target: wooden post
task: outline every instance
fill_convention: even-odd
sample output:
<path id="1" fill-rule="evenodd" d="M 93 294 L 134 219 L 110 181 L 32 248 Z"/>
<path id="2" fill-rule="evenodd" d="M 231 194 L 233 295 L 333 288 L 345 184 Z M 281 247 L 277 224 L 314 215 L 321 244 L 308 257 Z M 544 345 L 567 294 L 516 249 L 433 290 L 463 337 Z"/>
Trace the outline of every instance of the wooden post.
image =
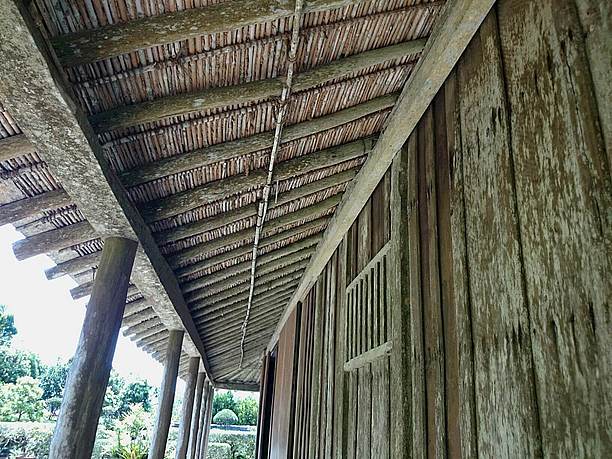
<path id="1" fill-rule="evenodd" d="M 86 314 L 77 349 L 68 378 L 59 416 L 50 448 L 49 458 L 76 458 L 91 457 L 99 418 L 109 377 L 118 335 L 122 320 L 129 281 L 138 242 L 123 238 L 111 237 L 106 239 L 99 267 Z"/>
<path id="2" fill-rule="evenodd" d="M 181 330 L 170 330 L 168 340 L 163 379 L 160 393 L 157 417 L 153 433 L 153 437 L 148 457 L 150 459 L 163 459 L 165 452 L 168 434 L 171 420 L 179 363 L 184 332 Z"/>
<path id="3" fill-rule="evenodd" d="M 208 439 L 210 431 L 211 423 L 212 412 L 212 408 L 214 396 L 214 388 L 210 385 L 209 385 L 204 413 L 201 438 L 200 445 L 200 454 L 199 459 L 205 459 L 207 454 L 208 443 Z"/>
<path id="4" fill-rule="evenodd" d="M 198 373 L 195 392 L 195 399 L 193 409 L 191 424 L 191 432 L 189 440 L 189 447 L 187 455 L 188 459 L 196 459 L 197 441 L 200 430 L 200 416 L 203 397 L 204 387 L 206 380 L 206 374 L 203 372 Z"/>
<path id="5" fill-rule="evenodd" d="M 207 417 L 207 410 L 209 394 L 211 387 L 209 381 L 205 380 L 204 382 L 203 393 L 200 410 L 200 416 L 198 424 L 198 431 L 196 441 L 195 459 L 201 459 L 201 451 L 202 437 L 204 434 Z"/>
<path id="6" fill-rule="evenodd" d="M 184 393 L 181 418 L 179 430 L 179 435 L 177 443 L 176 455 L 176 459 L 185 459 L 187 456 L 187 451 L 189 444 L 192 418 L 196 385 L 196 380 L 198 379 L 199 357 L 193 357 L 189 359 L 188 374 Z"/>

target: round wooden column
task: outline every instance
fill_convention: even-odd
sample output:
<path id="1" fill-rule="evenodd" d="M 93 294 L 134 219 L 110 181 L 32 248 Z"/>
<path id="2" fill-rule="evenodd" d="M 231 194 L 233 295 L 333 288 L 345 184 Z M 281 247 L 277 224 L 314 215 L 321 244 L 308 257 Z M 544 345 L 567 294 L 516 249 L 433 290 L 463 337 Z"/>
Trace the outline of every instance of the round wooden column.
<path id="1" fill-rule="evenodd" d="M 196 455 L 198 434 L 199 434 L 200 423 L 200 415 L 204 390 L 204 386 L 206 379 L 206 374 L 203 372 L 199 372 L 197 378 L 194 406 L 191 424 L 191 432 L 189 442 L 189 447 L 187 455 L 188 459 L 195 459 Z"/>
<path id="2" fill-rule="evenodd" d="M 72 363 L 50 449 L 49 459 L 91 458 L 98 423 L 110 373 L 118 335 L 122 320 L 132 267 L 138 243 L 124 238 L 110 237 L 105 240 L 104 246 L 76 352 Z"/>
<path id="3" fill-rule="evenodd" d="M 186 459 L 190 436 L 190 432 L 193 410 L 196 384 L 200 359 L 196 357 L 189 358 L 188 374 L 183 399 L 182 410 L 175 459 Z"/>
<path id="4" fill-rule="evenodd" d="M 182 330 L 169 330 L 163 379 L 160 392 L 157 417 L 153 432 L 153 436 L 148 457 L 150 459 L 163 459 L 164 457 L 171 419 L 174 400 L 179 363 L 184 333 Z"/>

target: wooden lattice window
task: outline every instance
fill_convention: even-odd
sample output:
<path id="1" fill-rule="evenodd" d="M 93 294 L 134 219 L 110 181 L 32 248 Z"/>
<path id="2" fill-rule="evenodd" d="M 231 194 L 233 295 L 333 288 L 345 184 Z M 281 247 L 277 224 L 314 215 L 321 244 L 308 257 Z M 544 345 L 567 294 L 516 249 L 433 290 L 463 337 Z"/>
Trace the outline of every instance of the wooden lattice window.
<path id="1" fill-rule="evenodd" d="M 345 371 L 351 371 L 390 353 L 392 344 L 389 338 L 390 301 L 388 283 L 390 243 L 387 243 L 374 257 L 346 288 L 346 362 L 344 366 Z"/>

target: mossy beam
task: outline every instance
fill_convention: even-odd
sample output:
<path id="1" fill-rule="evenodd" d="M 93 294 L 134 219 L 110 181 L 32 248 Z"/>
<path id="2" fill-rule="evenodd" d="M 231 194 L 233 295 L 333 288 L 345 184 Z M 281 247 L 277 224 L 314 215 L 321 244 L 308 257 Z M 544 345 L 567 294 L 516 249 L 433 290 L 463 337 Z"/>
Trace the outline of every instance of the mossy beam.
<path id="1" fill-rule="evenodd" d="M 65 65 L 70 66 L 93 62 L 137 50 L 214 33 L 227 32 L 250 25 L 277 20 L 294 14 L 295 2 L 284 0 L 235 0 L 195 9 L 188 9 L 160 15 L 132 20 L 126 23 L 110 25 L 96 29 L 63 35 L 53 38 L 51 42 L 60 61 Z M 324 11 L 359 3 L 363 0 L 311 0 L 304 5 L 304 12 Z"/>
<path id="2" fill-rule="evenodd" d="M 167 258 L 171 267 L 175 268 L 184 265 L 191 260 L 206 253 L 210 253 L 225 247 L 232 246 L 236 244 L 243 244 L 253 238 L 254 232 L 253 227 L 249 226 L 237 232 L 201 243 L 185 249 L 175 254 L 167 256 Z M 322 216 L 339 204 L 342 195 L 338 194 L 330 197 L 319 202 L 276 218 L 267 221 L 263 235 L 269 234 L 280 230 L 286 227 L 297 223 L 303 220 L 313 219 Z"/>
<path id="3" fill-rule="evenodd" d="M 212 302 L 215 302 L 221 299 L 229 298 L 234 295 L 241 293 L 248 289 L 250 285 L 244 285 L 246 281 L 230 288 L 221 289 L 217 291 L 211 291 L 207 289 L 198 290 L 186 295 L 186 300 L 190 303 L 197 300 L 204 300 Z M 258 271 L 259 276 L 256 276 L 256 285 L 265 284 L 270 281 L 296 271 L 303 269 L 308 261 L 302 259 L 281 267 L 263 273 Z"/>
<path id="4" fill-rule="evenodd" d="M 234 222 L 247 218 L 257 216 L 258 204 L 252 204 L 244 206 L 207 218 L 188 223 L 162 232 L 154 233 L 155 239 L 161 244 L 172 242 L 226 226 L 230 223 Z M 348 182 L 354 178 L 359 168 L 353 168 L 315 181 L 287 191 L 281 192 L 275 201 L 270 203 L 269 210 L 293 201 L 300 200 L 307 196 Z"/>
<path id="5" fill-rule="evenodd" d="M 317 243 L 321 240 L 319 235 L 313 235 L 264 254 L 259 257 L 259 266 L 264 265 L 286 257 L 290 257 L 295 254 L 298 258 L 303 258 L 311 256 Z M 250 260 L 245 261 L 237 264 L 185 283 L 182 286 L 184 294 L 185 293 L 216 284 L 224 282 L 225 279 L 243 272 L 250 270 L 251 264 Z"/>
<path id="6" fill-rule="evenodd" d="M 346 193 L 331 222 L 300 284 L 277 326 L 268 346 L 269 351 L 273 348 L 278 340 L 283 326 L 296 306 L 304 297 L 313 285 L 342 239 L 359 214 L 393 161 L 395 156 L 410 135 L 453 69 L 495 2 L 494 0 L 452 0 L 447 3 L 437 20 L 420 59 L 407 82 L 371 154 L 352 183 L 350 192 Z"/>
<path id="7" fill-rule="evenodd" d="M 13 244 L 13 252 L 18 260 L 22 260 L 42 254 L 62 249 L 93 239 L 97 237 L 95 230 L 86 220 L 66 226 L 36 234 L 17 241 Z"/>
<path id="8" fill-rule="evenodd" d="M 187 333 L 183 346 L 190 355 L 201 355 L 206 369 L 207 363 L 205 350 L 181 293 L 178 282 L 161 253 L 147 225 L 129 199 L 121 182 L 112 170 L 96 135 L 79 106 L 73 98 L 71 88 L 58 68 L 55 58 L 48 54 L 47 44 L 32 19 L 25 3 L 11 0 L 0 0 L 0 97 L 4 105 L 38 153 L 42 155 L 50 170 L 71 197 L 98 235 L 105 237 L 121 237 L 139 242 L 132 274 L 132 280 L 150 303 L 166 327 L 172 329 L 184 329 Z"/>
<path id="9" fill-rule="evenodd" d="M 123 172 L 120 176 L 123 183 L 129 187 L 137 185 L 164 177 L 236 158 L 272 147 L 274 139 L 274 132 L 270 131 L 243 138 L 198 149 L 160 160 Z M 285 143 L 341 126 L 366 116 L 392 107 L 397 100 L 398 94 L 396 93 L 379 97 L 364 103 L 324 116 L 293 125 L 288 126 L 283 129 L 282 142 Z"/>
<path id="10" fill-rule="evenodd" d="M 191 265 L 176 270 L 177 276 L 186 276 L 197 272 L 220 264 L 238 257 L 244 256 L 252 252 L 252 246 L 245 245 L 210 258 L 199 261 Z M 297 237 L 302 234 L 325 226 L 330 219 L 329 217 L 324 217 L 318 219 L 262 239 L 260 243 L 260 248 L 291 238 Z M 291 242 L 296 243 L 297 241 Z"/>
<path id="11" fill-rule="evenodd" d="M 253 171 L 248 175 L 237 175 L 207 183 L 196 188 L 182 192 L 141 205 L 141 212 L 146 221 L 150 222 L 165 219 L 194 209 L 230 196 L 246 192 L 261 187 L 266 183 L 267 169 L 262 168 Z M 279 163 L 275 168 L 274 175 L 275 181 L 282 181 L 317 170 L 337 165 L 344 162 L 364 156 L 371 150 L 373 138 L 368 137 L 348 143 L 308 154 Z"/>
<path id="12" fill-rule="evenodd" d="M 53 190 L 28 198 L 26 198 L 0 205 L 0 226 L 18 221 L 41 213 L 44 211 L 71 205 L 73 201 L 69 195 L 63 190 Z"/>
<path id="13" fill-rule="evenodd" d="M 198 293 L 204 296 L 210 296 L 221 292 L 227 289 L 227 285 L 236 285 L 245 283 L 250 280 L 250 261 L 249 261 L 230 267 L 235 268 L 230 275 L 221 271 L 222 276 L 217 283 L 209 283 L 205 286 L 192 290 L 184 295 L 187 297 L 192 293 L 194 294 Z M 257 278 L 297 262 L 308 260 L 313 251 L 313 248 L 299 251 L 284 257 L 275 263 L 271 262 L 266 263 L 262 263 L 261 258 L 258 258 Z"/>
<path id="14" fill-rule="evenodd" d="M 197 92 L 162 97 L 158 99 L 131 105 L 117 107 L 91 116 L 89 121 L 98 133 L 157 121 L 173 116 L 236 105 L 242 105 L 276 97 L 283 91 L 284 79 L 279 77 L 274 79 L 258 80 L 231 86 L 216 87 Z M 295 92 L 311 89 L 336 79 L 353 74 L 374 66 L 421 52 L 425 45 L 426 39 L 419 39 L 364 52 L 351 56 L 341 58 L 295 76 L 292 85 Z"/>

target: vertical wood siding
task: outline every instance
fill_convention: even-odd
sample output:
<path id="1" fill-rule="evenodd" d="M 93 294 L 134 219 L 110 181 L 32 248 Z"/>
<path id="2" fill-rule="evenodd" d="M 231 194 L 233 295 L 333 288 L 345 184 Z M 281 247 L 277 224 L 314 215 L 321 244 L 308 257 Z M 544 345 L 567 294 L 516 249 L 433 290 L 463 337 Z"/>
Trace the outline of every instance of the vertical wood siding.
<path id="1" fill-rule="evenodd" d="M 609 308 L 612 290 L 612 193 L 609 154 L 605 147 L 606 117 L 601 115 L 607 82 L 601 81 L 606 61 L 600 36 L 606 18 L 589 19 L 588 12 L 607 11 L 599 2 L 499 0 L 377 188 L 305 300 L 300 313 L 293 458 L 600 457 L 612 456 L 608 417 L 612 409 L 609 393 L 611 349 Z"/>

